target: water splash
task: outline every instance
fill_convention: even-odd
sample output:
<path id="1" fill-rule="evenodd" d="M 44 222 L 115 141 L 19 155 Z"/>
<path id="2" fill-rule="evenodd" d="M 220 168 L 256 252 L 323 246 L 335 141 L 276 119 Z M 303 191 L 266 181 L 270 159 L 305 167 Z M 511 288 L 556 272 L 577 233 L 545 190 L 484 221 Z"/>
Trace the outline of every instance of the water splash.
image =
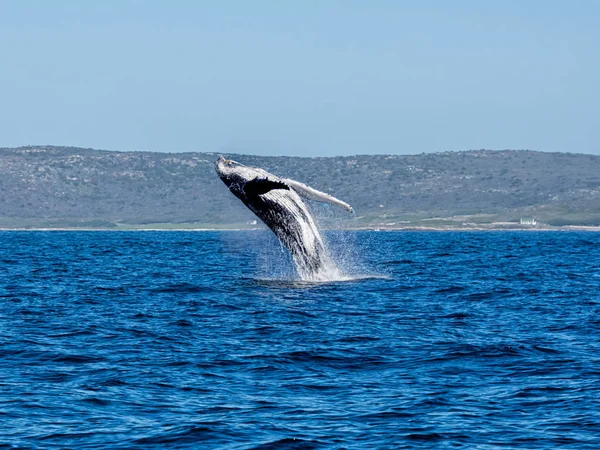
<path id="1" fill-rule="evenodd" d="M 313 270 L 312 268 L 304 266 L 303 262 L 294 258 L 297 272 L 300 280 L 308 282 L 322 282 L 345 281 L 349 280 L 350 278 L 342 272 L 342 271 L 334 262 L 329 254 L 327 254 L 322 256 L 322 264 L 317 270 Z"/>
<path id="2" fill-rule="evenodd" d="M 357 233 L 346 229 L 349 222 L 340 218 L 339 210 L 328 205 L 315 203 L 309 206 L 313 214 L 317 228 L 322 237 L 326 253 L 321 256 L 321 266 L 316 270 L 305 265 L 301 258 L 291 258 L 294 264 L 297 277 L 300 281 L 311 283 L 324 283 L 353 281 L 376 277 L 365 266 L 360 257 L 361 252 L 357 251 L 360 247 L 357 241 Z"/>
<path id="3" fill-rule="evenodd" d="M 301 258 L 294 258 L 290 252 L 271 231 L 264 227 L 260 230 L 227 234 L 226 241 L 230 251 L 240 259 L 239 263 L 245 265 L 253 260 L 258 270 L 254 279 L 268 281 L 290 283 L 300 283 L 310 285 L 325 283 L 345 282 L 376 278 L 382 278 L 381 274 L 374 274 L 363 261 L 361 248 L 369 242 L 364 242 L 365 234 L 347 229 L 348 221 L 340 219 L 340 214 L 333 208 L 328 205 L 319 205 L 315 206 L 311 204 L 311 210 L 318 229 L 323 239 L 325 250 L 317 270 L 312 267 L 307 266 Z"/>

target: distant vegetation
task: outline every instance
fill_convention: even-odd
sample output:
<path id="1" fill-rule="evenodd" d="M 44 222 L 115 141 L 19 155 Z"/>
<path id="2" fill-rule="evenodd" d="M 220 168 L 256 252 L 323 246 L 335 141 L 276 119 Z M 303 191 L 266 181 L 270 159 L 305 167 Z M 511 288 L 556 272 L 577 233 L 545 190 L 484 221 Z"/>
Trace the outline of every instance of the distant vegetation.
<path id="1" fill-rule="evenodd" d="M 600 156 L 579 154 L 505 150 L 501 151 L 478 150 L 404 156 L 386 155 L 311 158 L 229 155 L 244 164 L 262 167 L 276 174 L 296 179 L 347 201 L 354 206 L 357 213 L 356 225 L 405 224 L 483 223 L 493 221 L 518 221 L 520 217 L 535 217 L 539 222 L 556 225 L 600 225 Z M 245 223 L 255 218 L 226 188 L 214 172 L 215 153 L 177 153 L 117 152 L 68 147 L 31 146 L 0 149 L 0 227 L 55 226 L 116 227 L 158 224 L 196 224 L 219 227 Z"/>

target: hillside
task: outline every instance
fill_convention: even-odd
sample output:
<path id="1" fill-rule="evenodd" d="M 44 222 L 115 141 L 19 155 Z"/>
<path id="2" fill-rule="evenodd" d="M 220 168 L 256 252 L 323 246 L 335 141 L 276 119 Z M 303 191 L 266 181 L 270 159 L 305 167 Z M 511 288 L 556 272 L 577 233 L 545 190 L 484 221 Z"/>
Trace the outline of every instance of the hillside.
<path id="1" fill-rule="evenodd" d="M 296 179 L 347 201 L 355 207 L 359 224 L 394 223 L 415 223 L 436 217 L 462 216 L 461 221 L 516 220 L 524 216 L 532 216 L 551 224 L 577 224 L 600 225 L 600 156 L 580 154 L 506 150 L 502 151 L 478 150 L 415 155 L 383 155 L 322 158 L 272 157 L 228 155 L 239 162 L 262 167 L 276 174 Z M 246 208 L 230 194 L 215 174 L 213 164 L 217 156 L 213 153 L 168 153 L 103 151 L 69 147 L 31 146 L 0 149 L 0 226 L 113 226 L 117 224 L 192 223 L 211 225 L 239 224 L 255 218 Z"/>

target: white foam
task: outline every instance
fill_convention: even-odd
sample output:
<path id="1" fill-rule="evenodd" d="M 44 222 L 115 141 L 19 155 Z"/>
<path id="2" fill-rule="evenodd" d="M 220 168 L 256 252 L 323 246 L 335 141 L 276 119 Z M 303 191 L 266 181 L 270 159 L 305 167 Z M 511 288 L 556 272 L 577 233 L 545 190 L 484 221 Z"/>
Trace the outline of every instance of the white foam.
<path id="1" fill-rule="evenodd" d="M 345 275 L 341 271 L 330 258 L 327 254 L 323 266 L 317 271 L 308 270 L 308 268 L 297 266 L 298 275 L 302 281 L 317 282 L 347 281 L 349 278 Z"/>

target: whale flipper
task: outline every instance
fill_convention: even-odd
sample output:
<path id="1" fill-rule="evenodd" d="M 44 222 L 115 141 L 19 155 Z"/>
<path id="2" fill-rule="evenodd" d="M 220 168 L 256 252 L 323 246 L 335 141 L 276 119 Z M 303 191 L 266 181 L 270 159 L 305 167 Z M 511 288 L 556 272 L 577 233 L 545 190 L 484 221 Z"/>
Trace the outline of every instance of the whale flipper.
<path id="1" fill-rule="evenodd" d="M 288 179 L 282 179 L 282 181 L 300 195 L 308 199 L 316 201 L 329 203 L 343 208 L 352 213 L 354 212 L 353 208 L 347 203 L 332 196 L 326 193 L 317 190 L 308 186 L 303 183 L 294 180 Z"/>
<path id="2" fill-rule="evenodd" d="M 290 188 L 286 183 L 279 181 L 270 180 L 269 178 L 258 178 L 258 177 L 245 183 L 243 187 L 243 190 L 246 195 L 250 197 L 261 195 L 263 195 L 274 189 L 280 189 L 289 190 Z"/>

